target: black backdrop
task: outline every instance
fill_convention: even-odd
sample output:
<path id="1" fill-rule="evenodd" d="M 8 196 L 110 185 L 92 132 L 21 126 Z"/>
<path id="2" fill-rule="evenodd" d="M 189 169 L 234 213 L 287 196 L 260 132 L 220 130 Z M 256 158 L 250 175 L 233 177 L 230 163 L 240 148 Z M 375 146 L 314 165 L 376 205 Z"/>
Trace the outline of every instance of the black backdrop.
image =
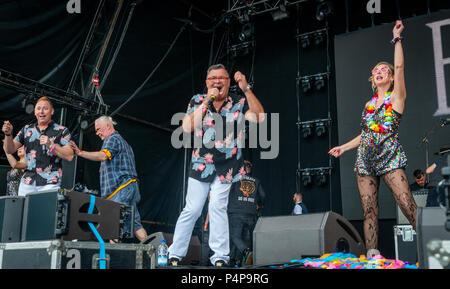
<path id="1" fill-rule="evenodd" d="M 331 185 L 302 187 L 296 177 L 298 168 L 326 166 L 330 163 L 326 152 L 330 146 L 338 144 L 334 65 L 334 35 L 395 21 L 398 16 L 409 17 L 448 7 L 448 1 L 424 1 L 421 5 L 401 4 L 405 1 L 382 1 L 382 13 L 378 15 L 367 14 L 364 1 L 333 0 L 334 12 L 325 22 L 315 19 L 317 1 L 309 1 L 289 7 L 290 18 L 274 21 L 269 13 L 252 17 L 255 24 L 255 48 L 247 55 L 234 59 L 226 54 L 226 47 L 234 43 L 242 25 L 234 18 L 221 22 L 213 34 L 210 29 L 221 19 L 229 1 L 196 1 L 173 0 L 169 1 L 142 1 L 137 5 L 121 49 L 102 93 L 105 102 L 110 105 L 112 111 L 125 101 L 145 79 L 160 60 L 185 22 L 176 19 L 190 19 L 195 25 L 186 27 L 167 58 L 139 94 L 119 112 L 137 119 L 116 115 L 117 129 L 132 146 L 135 153 L 142 197 L 139 207 L 145 225 L 149 232 L 157 230 L 171 231 L 182 206 L 184 165 L 184 149 L 173 149 L 170 143 L 171 130 L 177 127 L 169 125 L 173 113 L 184 112 L 192 94 L 203 91 L 205 72 L 210 62 L 221 62 L 228 66 L 231 73 L 241 69 L 254 83 L 254 91 L 268 113 L 280 113 L 280 154 L 273 160 L 259 160 L 259 149 L 246 150 L 245 155 L 254 165 L 254 175 L 260 178 L 267 194 L 263 215 L 288 215 L 292 209 L 292 194 L 296 189 L 303 190 L 305 202 L 311 212 L 332 210 L 342 213 L 339 160 L 332 160 Z M 99 1 L 82 1 L 82 14 L 68 14 L 65 8 L 67 1 L 48 0 L 44 1 L 21 0 L 0 2 L 0 68 L 64 89 L 67 88 Z M 11 89 L 0 87 L 0 122 L 8 118 L 13 124 L 16 132 L 26 123 L 33 121 L 33 116 L 26 115 L 21 105 L 24 96 Z M 326 56 L 330 57 L 330 90 L 299 95 L 300 108 L 297 107 L 297 76 L 323 72 L 327 69 Z M 297 122 L 327 117 L 330 112 L 333 120 L 330 138 L 298 139 Z M 328 49 L 324 44 L 304 50 L 298 49 L 296 35 L 325 28 L 327 24 L 330 29 L 330 41 Z M 80 159 L 77 168 L 77 180 L 92 189 L 98 189 L 98 164 Z M 131 1 L 127 0 L 118 21 L 118 27 L 111 37 L 111 43 L 105 55 L 105 64 L 109 63 L 129 11 Z M 93 133 L 92 128 L 84 133 L 83 146 L 84 150 L 98 150 L 102 143 Z M 76 140 L 79 135 L 75 111 L 68 109 L 66 124 L 71 130 Z M 104 25 L 110 21 L 116 2 L 107 0 Z M 392 227 L 382 228 L 380 234 L 392 235 Z M 91 51 L 94 56 L 102 43 L 96 42 Z M 55 120 L 59 120 L 60 106 L 56 107 Z M 326 103 L 328 92 L 331 99 L 330 106 Z M 157 227 L 154 222 L 164 224 Z M 2 164 L 7 164 L 3 157 Z"/>

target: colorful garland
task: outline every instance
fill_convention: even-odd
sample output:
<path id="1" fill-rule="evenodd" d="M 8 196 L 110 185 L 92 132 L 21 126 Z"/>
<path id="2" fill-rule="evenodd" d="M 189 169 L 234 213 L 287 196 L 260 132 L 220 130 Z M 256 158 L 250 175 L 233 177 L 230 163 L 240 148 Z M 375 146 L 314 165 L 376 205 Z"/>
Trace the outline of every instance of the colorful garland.
<path id="1" fill-rule="evenodd" d="M 290 263 L 283 266 L 270 266 L 273 268 L 291 266 L 294 264 L 299 264 L 304 266 L 325 269 L 419 269 L 419 263 L 414 264 L 399 260 L 391 259 L 387 259 L 381 255 L 374 256 L 373 258 L 368 258 L 364 255 L 361 255 L 359 259 L 355 255 L 348 253 L 339 253 L 328 253 L 323 255 L 319 258 L 307 258 L 299 260 L 291 260 Z"/>
<path id="2" fill-rule="evenodd" d="M 366 114 L 365 118 L 369 128 L 374 131 L 378 133 L 385 133 L 393 123 L 392 113 L 391 92 L 389 91 L 385 93 L 384 102 L 385 106 L 384 115 L 382 118 L 382 124 L 374 122 L 374 113 L 376 108 L 376 104 L 378 97 L 377 92 L 372 98 L 366 107 Z"/>

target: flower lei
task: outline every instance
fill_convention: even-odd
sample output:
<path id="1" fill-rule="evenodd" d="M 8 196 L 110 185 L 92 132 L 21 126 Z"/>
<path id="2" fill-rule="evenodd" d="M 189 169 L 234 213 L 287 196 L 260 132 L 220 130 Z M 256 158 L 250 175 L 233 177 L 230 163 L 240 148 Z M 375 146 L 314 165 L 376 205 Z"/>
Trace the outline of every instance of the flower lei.
<path id="1" fill-rule="evenodd" d="M 366 107 L 366 114 L 365 118 L 369 128 L 374 131 L 378 133 L 385 133 L 393 123 L 392 113 L 391 92 L 385 92 L 384 102 L 385 106 L 384 114 L 382 118 L 382 123 L 376 123 L 373 118 L 374 118 L 374 112 L 376 107 L 376 103 L 378 98 L 377 92 L 372 98 L 369 103 Z"/>

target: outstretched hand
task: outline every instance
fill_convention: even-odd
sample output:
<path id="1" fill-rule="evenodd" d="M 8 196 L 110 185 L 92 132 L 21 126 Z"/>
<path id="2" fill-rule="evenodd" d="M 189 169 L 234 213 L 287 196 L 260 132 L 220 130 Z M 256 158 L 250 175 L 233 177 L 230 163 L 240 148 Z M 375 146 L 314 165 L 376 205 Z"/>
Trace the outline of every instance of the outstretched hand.
<path id="1" fill-rule="evenodd" d="M 77 145 L 76 145 L 74 141 L 71 140 L 70 143 L 70 145 L 75 154 L 78 156 L 80 152 L 80 150 Z"/>
<path id="2" fill-rule="evenodd" d="M 400 37 L 403 30 L 404 30 L 404 26 L 401 20 L 397 20 L 395 23 L 395 25 L 393 29 L 393 34 L 394 38 L 399 37 Z"/>
<path id="3" fill-rule="evenodd" d="M 329 154 L 335 157 L 336 158 L 340 157 L 344 152 L 343 148 L 340 146 L 336 146 L 338 147 L 335 147 L 329 150 L 328 154 Z"/>

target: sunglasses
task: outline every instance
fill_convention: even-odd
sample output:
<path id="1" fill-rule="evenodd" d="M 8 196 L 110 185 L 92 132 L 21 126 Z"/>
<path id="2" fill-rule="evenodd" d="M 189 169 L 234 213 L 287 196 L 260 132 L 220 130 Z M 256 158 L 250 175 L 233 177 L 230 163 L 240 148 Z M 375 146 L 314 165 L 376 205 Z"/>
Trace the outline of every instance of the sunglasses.
<path id="1" fill-rule="evenodd" d="M 390 71 L 391 70 L 387 67 L 384 67 L 380 68 L 375 68 L 372 70 L 372 74 L 376 74 L 380 72 L 386 73 Z"/>

